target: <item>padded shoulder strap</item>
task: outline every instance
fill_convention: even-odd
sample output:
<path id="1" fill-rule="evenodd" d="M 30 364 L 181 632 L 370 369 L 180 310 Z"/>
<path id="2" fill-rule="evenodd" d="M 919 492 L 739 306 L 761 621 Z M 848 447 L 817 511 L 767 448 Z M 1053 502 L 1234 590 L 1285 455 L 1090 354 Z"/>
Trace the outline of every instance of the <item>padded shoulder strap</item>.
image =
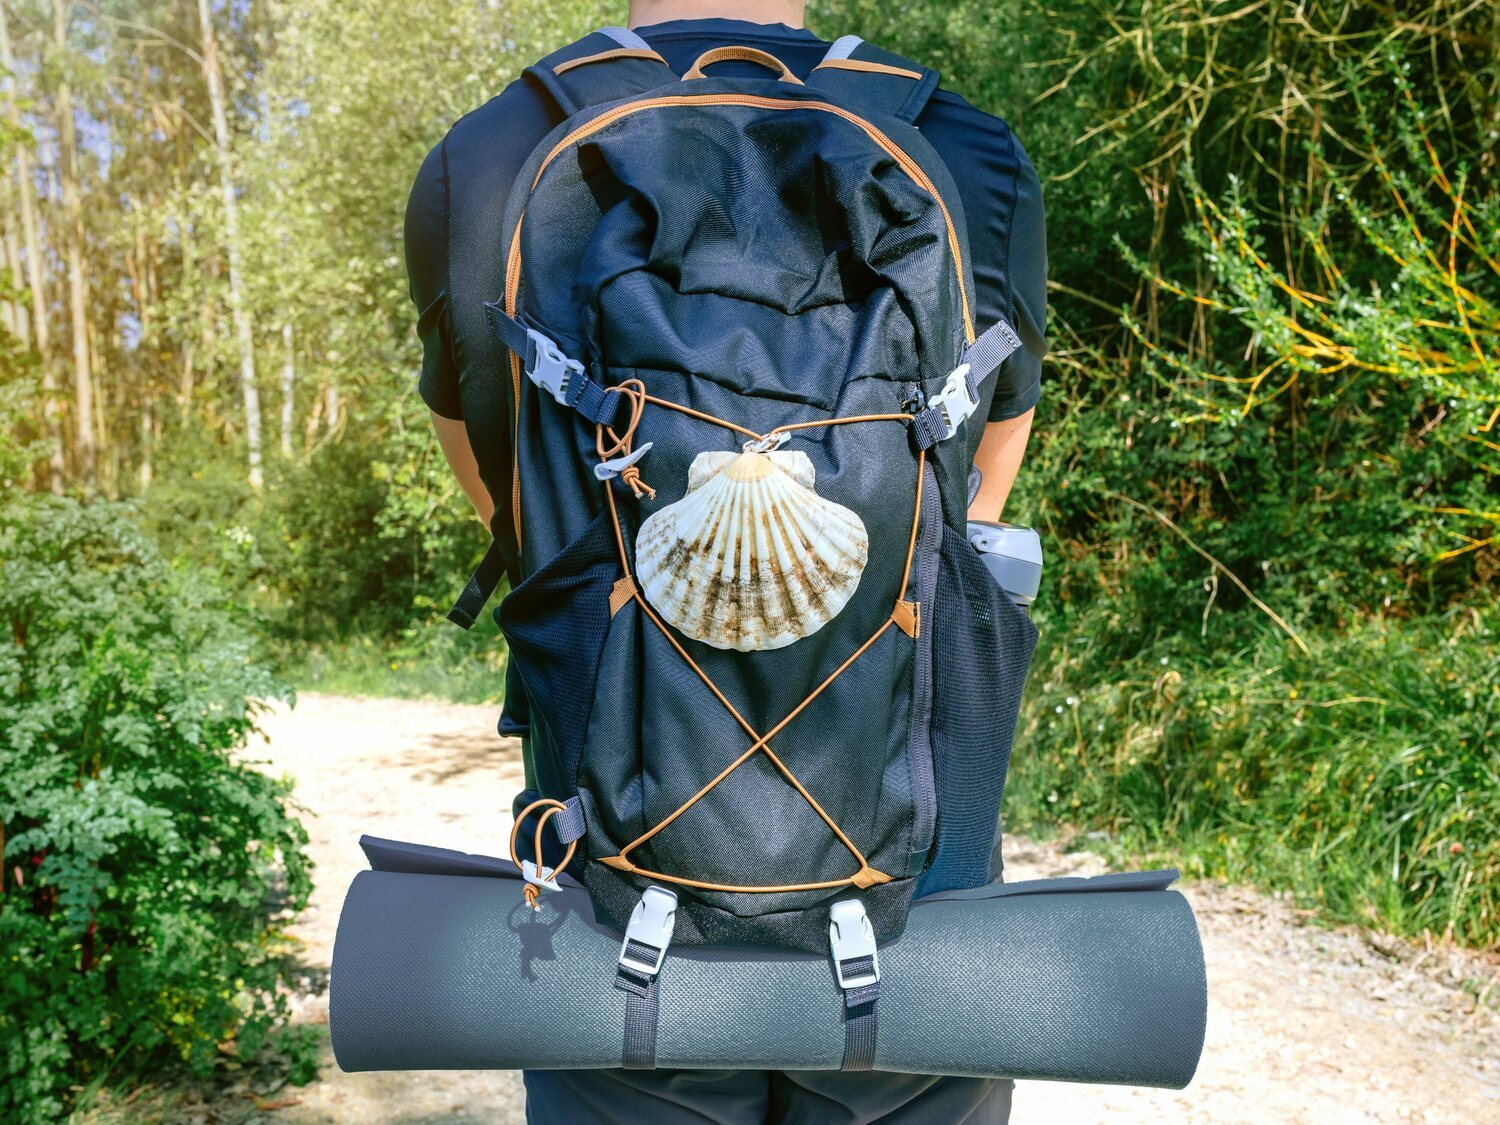
<path id="1" fill-rule="evenodd" d="M 605 27 L 546 57 L 524 72 L 546 90 L 566 116 L 571 116 L 591 106 L 651 90 L 673 81 L 677 77 L 662 57 L 634 32 L 621 27 Z"/>
<path id="2" fill-rule="evenodd" d="M 834 42 L 824 58 L 808 77 L 807 84 L 826 91 L 845 104 L 862 112 L 883 114 L 910 123 L 918 117 L 938 86 L 939 72 L 867 43 L 858 36 L 847 35 Z"/>

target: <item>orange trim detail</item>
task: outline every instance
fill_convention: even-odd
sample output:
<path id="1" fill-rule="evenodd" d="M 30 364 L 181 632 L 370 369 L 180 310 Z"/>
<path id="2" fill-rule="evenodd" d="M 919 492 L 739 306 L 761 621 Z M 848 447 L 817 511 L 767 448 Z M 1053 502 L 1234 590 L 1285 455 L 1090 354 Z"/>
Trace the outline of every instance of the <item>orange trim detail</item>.
<path id="1" fill-rule="evenodd" d="M 712 49 L 701 54 L 690 69 L 683 76 L 684 81 L 705 78 L 704 68 L 724 61 L 740 61 L 753 62 L 778 72 L 780 81 L 796 85 L 804 85 L 779 58 L 765 51 L 749 47 L 732 45 Z"/>
<path id="2" fill-rule="evenodd" d="M 922 73 L 879 63 L 848 58 L 823 61 L 815 69 L 837 69 L 894 76 L 917 81 L 922 80 Z"/>
<path id="3" fill-rule="evenodd" d="M 618 580 L 613 587 L 608 600 L 611 619 L 636 596 L 636 584 L 634 578 L 628 574 Z"/>
<path id="4" fill-rule="evenodd" d="M 892 614 L 891 620 L 909 637 L 915 639 L 920 636 L 920 603 L 903 599 L 898 600 Z"/>
<path id="5" fill-rule="evenodd" d="M 624 58 L 636 58 L 659 63 L 667 67 L 666 60 L 655 51 L 647 49 L 622 47 L 566 61 L 552 68 L 554 74 L 559 75 L 578 67 L 595 63 Z"/>

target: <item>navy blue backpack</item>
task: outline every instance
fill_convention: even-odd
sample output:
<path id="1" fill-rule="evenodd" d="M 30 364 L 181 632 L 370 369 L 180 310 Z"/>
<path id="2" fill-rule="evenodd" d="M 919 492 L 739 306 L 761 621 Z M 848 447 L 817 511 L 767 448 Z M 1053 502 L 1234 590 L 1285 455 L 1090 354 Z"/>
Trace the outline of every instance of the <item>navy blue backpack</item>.
<path id="1" fill-rule="evenodd" d="M 628 932 L 621 973 L 649 989 L 669 942 L 769 946 L 827 953 L 831 929 L 843 986 L 870 983 L 876 945 L 901 933 L 913 895 L 987 883 L 1010 747 L 1035 632 L 1028 617 L 998 590 L 964 536 L 970 477 L 997 366 L 1020 344 L 1009 324 L 975 324 L 965 225 L 950 172 L 912 123 L 939 81 L 936 73 L 847 36 L 803 82 L 771 55 L 748 47 L 716 48 L 681 76 L 634 33 L 608 28 L 554 54 L 529 71 L 566 115 L 518 176 L 498 232 L 506 267 L 484 312 L 509 361 L 494 376 L 508 382 L 513 482 L 502 541 L 460 600 L 453 619 L 470 624 L 508 563 L 514 587 L 496 611 L 524 699 L 513 691 L 506 707 L 529 718 L 528 785 L 516 817 L 533 901 L 564 867 L 586 885 L 598 917 Z M 715 77 L 716 63 L 761 63 L 765 77 Z"/>

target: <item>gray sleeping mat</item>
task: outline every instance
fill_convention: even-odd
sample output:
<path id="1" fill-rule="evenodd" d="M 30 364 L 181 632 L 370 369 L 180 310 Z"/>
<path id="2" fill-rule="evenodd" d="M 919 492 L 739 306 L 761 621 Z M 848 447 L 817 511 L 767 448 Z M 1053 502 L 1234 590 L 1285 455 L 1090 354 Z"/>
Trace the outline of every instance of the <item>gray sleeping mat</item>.
<path id="1" fill-rule="evenodd" d="M 913 904 L 905 934 L 881 947 L 876 1070 L 1183 1088 L 1193 1077 L 1205 1035 L 1206 987 L 1201 945 L 1193 913 L 1167 871 L 1002 884 L 932 895 Z M 331 970 L 330 1025 L 335 1056 L 344 1071 L 427 1069 L 577 1069 L 621 1066 L 626 994 L 613 986 L 622 937 L 594 920 L 587 892 L 570 880 L 542 895 L 540 913 L 523 904 L 520 874 L 509 861 L 366 837 L 361 842 L 374 869 L 355 876 L 340 916 Z M 844 1051 L 843 1001 L 828 957 L 770 950 L 683 946 L 670 948 L 660 974 L 656 1064 L 663 1068 L 839 1069 Z"/>

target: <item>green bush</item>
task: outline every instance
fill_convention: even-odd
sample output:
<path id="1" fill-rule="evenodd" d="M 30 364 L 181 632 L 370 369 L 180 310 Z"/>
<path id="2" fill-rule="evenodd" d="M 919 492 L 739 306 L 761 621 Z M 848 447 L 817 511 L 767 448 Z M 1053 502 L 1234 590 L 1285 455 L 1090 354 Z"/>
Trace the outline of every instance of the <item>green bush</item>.
<path id="1" fill-rule="evenodd" d="M 429 627 L 442 620 L 437 604 L 458 593 L 489 539 L 447 469 L 420 401 L 413 394 L 383 409 L 357 415 L 358 426 L 321 444 L 303 460 L 272 465 L 263 491 L 251 492 L 238 466 L 217 458 L 180 458 L 166 467 L 140 506 L 145 525 L 167 556 L 212 576 L 257 618 L 262 631 L 282 648 L 348 643 L 371 637 L 390 638 L 418 624 Z"/>
<path id="2" fill-rule="evenodd" d="M 1185 0 L 1080 35 L 1058 66 L 1090 118 L 1114 123 L 1080 147 L 1131 159 L 1155 209 L 1154 226 L 1114 225 L 1112 247 L 1132 286 L 1120 336 L 1101 310 L 1064 291 L 1065 340 L 1053 415 L 1020 487 L 1021 509 L 1045 523 L 1056 563 L 1040 613 L 1049 632 L 1028 706 L 1007 814 L 1017 827 L 1078 826 L 1199 873 L 1286 889 L 1334 918 L 1489 947 L 1500 941 L 1500 773 L 1500 697 L 1493 583 L 1497 573 L 1494 432 L 1500 400 L 1495 182 L 1473 170 L 1493 164 L 1497 29 L 1492 15 L 1441 0 L 1422 18 L 1354 4 L 1249 6 L 1213 19 Z M 1051 192 L 1063 211 L 1078 205 L 1072 180 Z"/>
<path id="3" fill-rule="evenodd" d="M 1005 817 L 1012 828 L 1044 832 L 1068 822 L 1107 834 L 1119 851 L 1183 866 L 1188 873 L 1284 888 L 1335 918 L 1412 936 L 1424 933 L 1481 947 L 1500 944 L 1500 692 L 1494 623 L 1499 605 L 1491 603 L 1416 622 L 1378 614 L 1342 634 L 1311 638 L 1305 657 L 1272 628 L 1249 640 L 1220 633 L 1221 617 L 1205 617 L 1202 636 L 1096 606 L 1083 615 L 1048 612 L 1043 622 L 1044 644 L 1013 762 Z"/>
<path id="4" fill-rule="evenodd" d="M 285 690 L 249 659 L 250 641 L 215 604 L 174 575 L 120 506 L 18 495 L 0 508 L 0 881 L 0 1120 L 51 1120 L 63 1113 L 76 1089 L 151 1063 L 207 1072 L 222 1059 L 254 1060 L 286 1015 L 284 922 L 305 904 L 310 888 L 305 831 L 288 809 L 289 787 L 233 757 L 251 733 L 260 701 Z"/>

